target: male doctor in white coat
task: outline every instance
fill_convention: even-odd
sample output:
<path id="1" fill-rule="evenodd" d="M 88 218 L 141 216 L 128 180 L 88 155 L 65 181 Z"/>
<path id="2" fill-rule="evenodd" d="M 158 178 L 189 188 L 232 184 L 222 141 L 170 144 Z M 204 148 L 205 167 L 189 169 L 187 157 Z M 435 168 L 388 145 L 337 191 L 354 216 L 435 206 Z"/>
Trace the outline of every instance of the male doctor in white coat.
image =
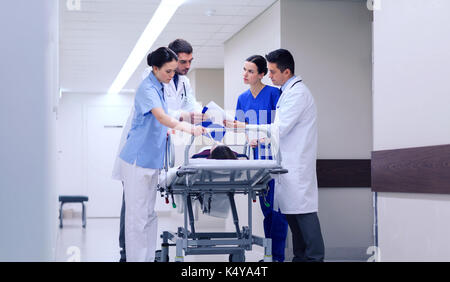
<path id="1" fill-rule="evenodd" d="M 285 214 L 292 234 L 294 258 L 292 262 L 315 261 L 324 261 L 324 245 L 319 220 L 317 215 L 318 209 L 318 190 L 316 172 L 317 138 L 317 112 L 313 97 L 309 90 L 303 82 L 301 77 L 294 75 L 295 63 L 293 57 L 289 51 L 284 49 L 278 49 L 265 56 L 268 62 L 269 75 L 274 85 L 281 86 L 281 95 L 277 104 L 274 122 L 271 126 L 275 129 L 282 158 L 282 166 L 288 170 L 287 174 L 280 175 L 280 183 L 275 191 L 273 208 Z M 238 122 L 227 122 L 227 126 L 243 127 L 246 125 Z"/>
<path id="2" fill-rule="evenodd" d="M 203 121 L 202 107 L 196 100 L 188 78 L 186 76 L 190 68 L 193 58 L 193 49 L 190 43 L 182 39 L 177 39 L 170 43 L 168 47 L 178 55 L 178 65 L 175 76 L 168 84 L 164 84 L 164 97 L 167 103 L 169 115 L 181 121 L 191 122 L 195 124 Z M 118 151 L 112 174 L 113 179 L 122 181 L 123 176 L 120 167 L 119 155 L 125 143 L 131 126 L 131 122 L 134 115 L 134 105 L 126 124 L 123 129 Z M 123 198 L 120 219 L 119 248 L 120 247 L 121 262 L 126 261 L 125 234 L 125 202 Z M 150 67 L 143 72 L 142 79 L 147 78 L 151 71 Z"/>

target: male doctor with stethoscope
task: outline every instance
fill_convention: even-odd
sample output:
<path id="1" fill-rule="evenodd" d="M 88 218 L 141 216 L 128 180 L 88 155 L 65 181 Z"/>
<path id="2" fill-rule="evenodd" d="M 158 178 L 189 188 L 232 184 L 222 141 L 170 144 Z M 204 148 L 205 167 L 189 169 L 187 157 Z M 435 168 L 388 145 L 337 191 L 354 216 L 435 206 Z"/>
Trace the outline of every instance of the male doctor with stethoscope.
<path id="1" fill-rule="evenodd" d="M 316 172 L 317 140 L 317 112 L 313 97 L 300 77 L 294 75 L 295 62 L 290 52 L 284 49 L 278 49 L 265 56 L 268 62 L 269 75 L 274 85 L 281 86 L 281 95 L 276 106 L 276 110 L 274 122 L 271 126 L 272 138 L 277 138 L 282 159 L 280 164 L 289 171 L 286 175 L 281 173 L 274 196 L 274 210 L 280 209 L 281 213 L 285 214 L 292 234 L 294 256 L 293 261 L 324 261 L 324 245 L 318 217 L 318 190 Z M 245 127 L 245 123 L 234 121 L 226 121 L 226 127 Z"/>
<path id="2" fill-rule="evenodd" d="M 171 81 L 164 85 L 164 98 L 168 106 L 168 114 L 178 120 L 196 124 L 202 121 L 205 116 L 201 113 L 202 107 L 196 100 L 190 82 L 186 75 L 190 68 L 193 58 L 193 49 L 190 43 L 182 39 L 177 39 L 170 43 L 168 47 L 178 55 L 178 64 L 175 75 Z M 131 125 L 134 114 L 134 106 L 133 106 L 129 117 L 123 129 L 118 151 L 112 174 L 112 178 L 123 182 L 123 175 L 121 170 L 119 154 L 125 144 Z M 126 261 L 125 230 L 125 203 L 122 199 L 122 204 L 120 220 L 120 230 L 119 239 L 120 253 L 121 257 L 120 261 Z M 149 66 L 142 75 L 142 79 L 146 79 L 152 70 Z"/>

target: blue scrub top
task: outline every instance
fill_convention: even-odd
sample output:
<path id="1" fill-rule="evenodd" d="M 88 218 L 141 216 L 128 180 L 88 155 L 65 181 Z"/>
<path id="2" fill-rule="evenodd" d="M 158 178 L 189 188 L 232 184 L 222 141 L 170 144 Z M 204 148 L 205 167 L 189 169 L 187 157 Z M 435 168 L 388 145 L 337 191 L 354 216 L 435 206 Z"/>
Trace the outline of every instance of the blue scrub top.
<path id="1" fill-rule="evenodd" d="M 280 91 L 278 88 L 266 85 L 254 99 L 250 89 L 246 91 L 239 96 L 236 108 L 236 120 L 250 124 L 270 124 L 274 121 L 277 102 L 280 97 Z M 258 160 L 258 154 L 257 150 L 254 150 L 254 158 Z M 260 157 L 263 159 L 266 157 L 262 156 Z M 261 148 L 265 148 L 262 145 Z M 268 157 L 271 159 L 271 156 Z"/>
<path id="2" fill-rule="evenodd" d="M 168 112 L 167 104 L 164 99 L 163 88 L 163 84 L 158 81 L 152 71 L 147 78 L 142 81 L 136 93 L 135 100 L 135 112 L 130 130 L 125 144 L 120 154 L 121 159 L 130 164 L 136 163 L 137 166 L 145 168 L 158 169 L 163 168 L 167 132 L 168 128 L 160 123 L 150 111 L 155 108 L 163 108 L 166 113 Z"/>
<path id="3" fill-rule="evenodd" d="M 280 91 L 278 88 L 266 85 L 254 99 L 250 89 L 246 91 L 239 96 L 236 108 L 236 120 L 247 123 L 252 124 L 268 124 L 273 123 L 276 109 L 276 105 L 280 96 Z"/>

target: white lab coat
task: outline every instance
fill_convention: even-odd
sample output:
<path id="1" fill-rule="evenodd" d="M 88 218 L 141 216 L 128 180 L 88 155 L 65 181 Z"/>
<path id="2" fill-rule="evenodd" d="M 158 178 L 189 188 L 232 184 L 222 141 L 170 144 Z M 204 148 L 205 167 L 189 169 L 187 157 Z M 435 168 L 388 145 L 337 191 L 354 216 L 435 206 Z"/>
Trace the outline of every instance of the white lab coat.
<path id="1" fill-rule="evenodd" d="M 177 89 L 175 89 L 175 85 L 173 79 L 167 84 L 164 84 L 164 96 L 168 106 L 169 115 L 178 120 L 182 111 L 189 112 L 201 112 L 202 108 L 200 104 L 197 102 L 189 80 L 186 76 L 180 75 L 179 77 Z M 129 116 L 123 129 L 112 173 L 112 178 L 121 181 L 123 180 L 123 173 L 121 172 L 121 168 L 119 155 L 124 146 L 130 129 L 134 114 L 134 104 Z M 142 75 L 142 79 L 147 78 L 152 69 L 150 67 L 145 69 Z"/>
<path id="2" fill-rule="evenodd" d="M 317 125 L 316 120 L 317 112 L 313 97 L 309 90 L 303 82 L 295 83 L 302 79 L 298 76 L 287 85 L 278 102 L 276 108 L 276 113 L 273 125 L 278 138 L 282 157 L 282 166 L 290 171 L 286 174 L 281 174 L 279 180 L 281 182 L 276 184 L 274 199 L 274 210 L 280 209 L 283 214 L 302 214 L 316 212 L 318 211 L 318 190 L 316 172 L 317 140 Z"/>
<path id="3" fill-rule="evenodd" d="M 178 120 L 182 111 L 187 112 L 202 112 L 202 107 L 196 100 L 189 80 L 187 76 L 181 75 L 179 77 L 177 88 L 175 88 L 175 84 L 173 78 L 168 84 L 164 84 L 164 94 L 168 107 L 169 115 L 173 117 Z"/>

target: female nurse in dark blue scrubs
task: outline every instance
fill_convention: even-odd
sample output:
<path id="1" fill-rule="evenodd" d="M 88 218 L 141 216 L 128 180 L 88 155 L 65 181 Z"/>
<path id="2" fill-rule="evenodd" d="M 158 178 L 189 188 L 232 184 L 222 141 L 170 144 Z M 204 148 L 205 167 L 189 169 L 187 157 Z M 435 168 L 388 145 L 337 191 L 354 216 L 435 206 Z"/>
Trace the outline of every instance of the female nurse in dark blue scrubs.
<path id="1" fill-rule="evenodd" d="M 267 64 L 265 58 L 259 55 L 255 55 L 248 58 L 244 64 L 243 73 L 243 82 L 251 87 L 239 96 L 236 108 L 236 120 L 250 124 L 268 124 L 273 123 L 276 109 L 276 105 L 280 96 L 280 91 L 278 88 L 263 84 L 261 80 L 267 73 Z M 279 211 L 273 210 L 273 201 L 275 185 L 273 180 L 269 182 L 270 189 L 266 197 L 266 201 L 271 205 L 267 207 L 262 196 L 260 199 L 261 208 L 264 216 L 264 226 L 265 238 L 272 238 L 272 247 L 273 261 L 278 261 L 283 262 L 285 257 L 284 252 L 288 226 L 285 216 Z M 253 153 L 254 159 L 273 159 L 270 155 L 266 156 L 263 151 L 259 153 L 256 146 L 258 141 L 252 140 L 250 143 L 253 147 Z M 265 148 L 263 144 L 259 144 L 261 149 Z"/>

